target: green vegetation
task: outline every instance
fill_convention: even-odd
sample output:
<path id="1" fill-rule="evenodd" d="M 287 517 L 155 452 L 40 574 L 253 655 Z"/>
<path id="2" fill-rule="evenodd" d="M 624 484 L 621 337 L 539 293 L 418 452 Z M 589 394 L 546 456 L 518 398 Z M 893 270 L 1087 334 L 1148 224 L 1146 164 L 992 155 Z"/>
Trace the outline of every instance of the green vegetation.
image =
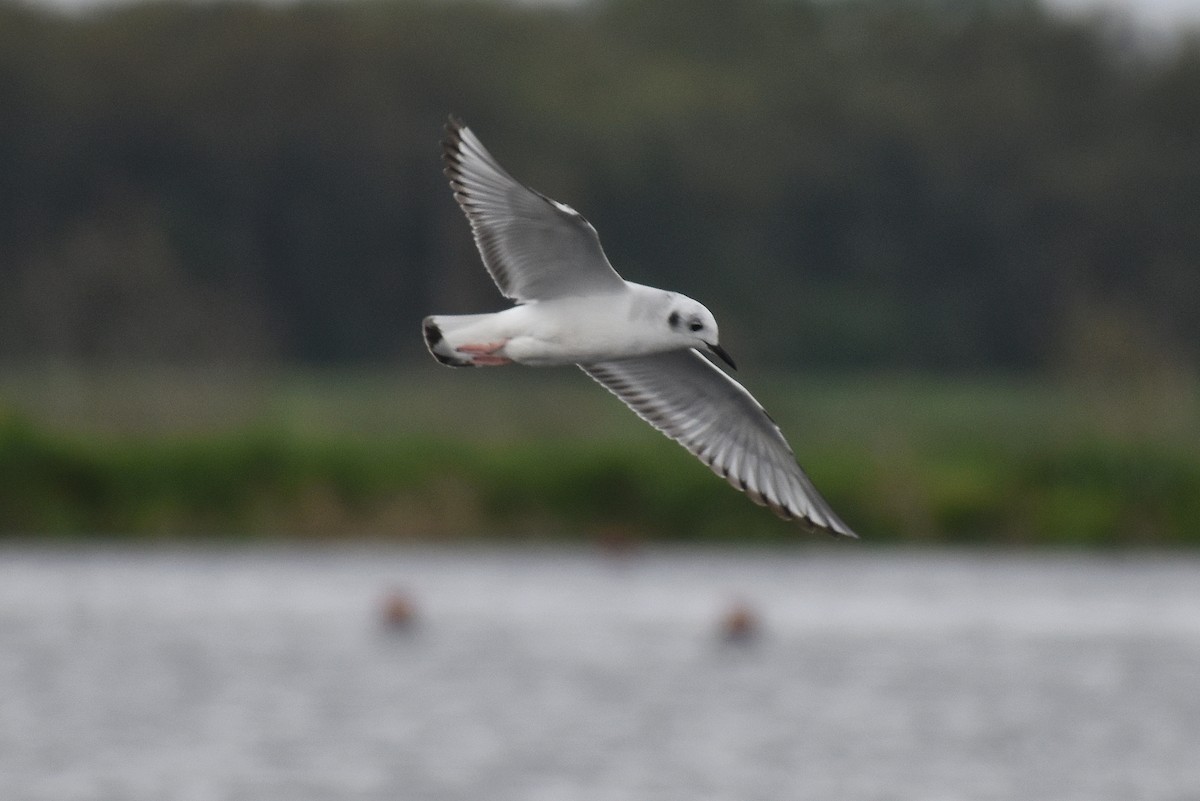
<path id="1" fill-rule="evenodd" d="M 440 169 L 437 141 L 447 112 L 463 116 L 519 178 L 578 208 L 598 226 L 612 261 L 627 279 L 681 290 L 712 307 L 752 389 L 777 418 L 823 493 L 870 542 L 1196 543 L 1200 536 L 1200 34 L 1155 48 L 1102 19 L 1064 19 L 1024 0 L 607 0 L 562 4 L 427 0 L 281 3 L 136 3 L 71 15 L 0 0 L 0 533 L 148 536 L 582 537 L 614 530 L 652 539 L 778 541 L 797 537 L 577 374 L 511 370 L 449 373 L 424 355 L 418 325 L 424 315 L 500 308 Z M 315 368 L 400 363 L 399 374 Z M 805 379 L 812 370 L 869 377 Z M 281 375 L 279 365 L 304 365 L 314 372 Z"/>
<path id="2" fill-rule="evenodd" d="M 344 373 L 194 381 L 195 395 L 212 413 L 202 424 L 172 399 L 183 395 L 184 377 L 97 377 L 57 383 L 72 399 L 53 408 L 36 389 L 55 382 L 12 379 L 0 386 L 10 412 L 0 416 L 0 532 L 145 537 L 377 537 L 433 540 L 595 537 L 613 534 L 662 541 L 782 542 L 808 536 L 753 505 L 675 445 L 657 435 L 580 375 L 577 381 L 453 372 L 457 387 L 431 368 L 429 375 Z M 996 380 L 961 382 L 875 377 L 767 382 L 760 390 L 825 495 L 870 542 L 1110 545 L 1200 545 L 1200 396 L 1192 385 L 1166 390 L 1070 388 Z M 148 384 L 179 389 L 178 395 L 141 398 L 142 424 L 135 427 L 122 404 L 107 404 L 105 397 L 135 396 Z"/>

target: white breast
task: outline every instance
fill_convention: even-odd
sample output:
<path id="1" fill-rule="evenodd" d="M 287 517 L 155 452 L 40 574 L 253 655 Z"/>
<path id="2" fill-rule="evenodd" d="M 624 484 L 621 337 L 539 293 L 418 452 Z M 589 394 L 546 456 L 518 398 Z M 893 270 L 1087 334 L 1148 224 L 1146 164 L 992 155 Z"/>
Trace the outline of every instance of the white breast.
<path id="1" fill-rule="evenodd" d="M 528 303 L 500 313 L 508 330 L 505 355 L 516 362 L 534 366 L 567 365 L 633 357 L 681 347 L 666 324 L 648 313 L 648 300 L 641 291 L 633 290 L 628 292 Z"/>

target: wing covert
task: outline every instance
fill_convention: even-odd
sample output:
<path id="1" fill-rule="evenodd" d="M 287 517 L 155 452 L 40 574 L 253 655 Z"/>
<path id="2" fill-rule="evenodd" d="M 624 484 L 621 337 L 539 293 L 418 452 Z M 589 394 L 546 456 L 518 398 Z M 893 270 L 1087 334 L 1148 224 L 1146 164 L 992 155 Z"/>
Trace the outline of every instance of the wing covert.
<path id="1" fill-rule="evenodd" d="M 476 244 L 490 275 L 504 295 L 519 302 L 618 291 L 626 285 L 607 260 L 595 229 L 575 210 L 519 183 L 495 160 L 472 131 L 452 116 L 446 126 L 447 136 L 443 143 L 443 158 L 454 195 L 470 223 Z"/>

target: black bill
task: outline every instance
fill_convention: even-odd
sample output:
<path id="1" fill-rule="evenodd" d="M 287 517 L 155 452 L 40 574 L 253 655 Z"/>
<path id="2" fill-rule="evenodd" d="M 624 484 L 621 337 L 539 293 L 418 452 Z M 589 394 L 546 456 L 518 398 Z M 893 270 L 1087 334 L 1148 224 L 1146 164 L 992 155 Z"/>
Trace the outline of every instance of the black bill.
<path id="1" fill-rule="evenodd" d="M 736 365 L 733 360 L 723 347 L 718 344 L 705 343 L 710 351 L 720 358 L 724 362 L 733 370 L 737 369 Z"/>

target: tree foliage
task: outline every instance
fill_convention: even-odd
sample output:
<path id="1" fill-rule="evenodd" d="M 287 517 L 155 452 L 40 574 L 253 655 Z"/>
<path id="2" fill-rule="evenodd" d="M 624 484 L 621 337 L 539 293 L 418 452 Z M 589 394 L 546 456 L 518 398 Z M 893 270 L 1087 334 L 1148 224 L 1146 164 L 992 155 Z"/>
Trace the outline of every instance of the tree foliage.
<path id="1" fill-rule="evenodd" d="M 426 313 L 486 310 L 502 305 L 476 260 L 466 227 L 440 174 L 437 142 L 446 112 L 461 114 L 516 176 L 579 209 L 598 226 L 613 264 L 628 279 L 678 288 L 713 307 L 733 348 L 746 343 L 775 366 L 898 366 L 937 369 L 1038 368 L 1109 361 L 1196 363 L 1200 348 L 1200 39 L 1151 53 L 1128 45 L 1116 25 L 1054 17 L 1033 3 L 612 0 L 563 8 L 428 0 L 293 5 L 148 3 L 72 17 L 0 3 L 0 359 L 377 361 L 421 354 L 417 323 Z"/>

